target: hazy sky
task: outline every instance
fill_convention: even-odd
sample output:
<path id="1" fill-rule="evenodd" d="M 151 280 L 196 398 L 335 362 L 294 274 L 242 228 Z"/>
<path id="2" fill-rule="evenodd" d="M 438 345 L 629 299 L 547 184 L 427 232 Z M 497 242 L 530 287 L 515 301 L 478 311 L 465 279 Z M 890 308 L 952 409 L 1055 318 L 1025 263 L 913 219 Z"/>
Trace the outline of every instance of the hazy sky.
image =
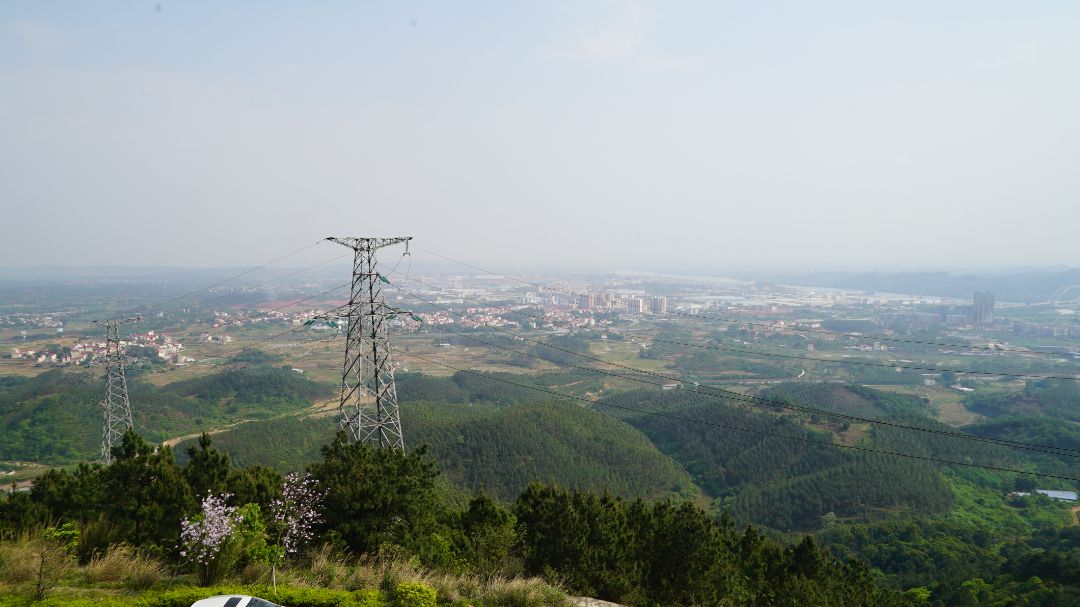
<path id="1" fill-rule="evenodd" d="M 3 2 L 0 8 L 0 265 L 71 264 L 161 264 L 197 266 L 259 263 L 326 235 L 410 235 L 429 249 L 489 264 L 572 265 L 618 268 L 936 268 L 1080 263 L 1080 2 L 600 2 L 174 2 Z"/>

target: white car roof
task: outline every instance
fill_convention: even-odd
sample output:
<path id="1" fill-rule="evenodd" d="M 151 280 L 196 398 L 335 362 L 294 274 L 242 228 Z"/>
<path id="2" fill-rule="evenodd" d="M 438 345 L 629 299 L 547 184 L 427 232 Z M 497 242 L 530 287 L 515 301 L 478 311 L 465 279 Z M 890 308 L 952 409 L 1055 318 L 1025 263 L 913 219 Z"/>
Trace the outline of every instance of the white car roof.
<path id="1" fill-rule="evenodd" d="M 277 607 L 276 604 L 266 600 L 246 595 L 218 595 L 196 601 L 191 607 L 266 607 L 270 606 Z"/>

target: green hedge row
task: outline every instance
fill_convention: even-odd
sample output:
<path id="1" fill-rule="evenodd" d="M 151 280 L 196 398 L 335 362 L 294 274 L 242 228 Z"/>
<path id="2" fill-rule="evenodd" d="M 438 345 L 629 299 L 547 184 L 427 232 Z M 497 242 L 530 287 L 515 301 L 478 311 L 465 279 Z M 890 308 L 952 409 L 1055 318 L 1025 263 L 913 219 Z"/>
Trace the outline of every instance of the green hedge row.
<path id="1" fill-rule="evenodd" d="M 306 588 L 280 588 L 276 594 L 271 591 L 254 592 L 248 587 L 232 586 L 207 588 L 183 587 L 157 591 L 153 590 L 130 596 L 97 594 L 87 595 L 65 595 L 57 594 L 40 601 L 34 601 L 28 596 L 0 595 L 0 607 L 99 607 L 104 605 L 119 607 L 188 607 L 197 600 L 215 595 L 230 594 L 256 595 L 273 602 L 291 607 L 395 607 L 396 603 L 390 594 L 372 590 L 350 591 Z"/>

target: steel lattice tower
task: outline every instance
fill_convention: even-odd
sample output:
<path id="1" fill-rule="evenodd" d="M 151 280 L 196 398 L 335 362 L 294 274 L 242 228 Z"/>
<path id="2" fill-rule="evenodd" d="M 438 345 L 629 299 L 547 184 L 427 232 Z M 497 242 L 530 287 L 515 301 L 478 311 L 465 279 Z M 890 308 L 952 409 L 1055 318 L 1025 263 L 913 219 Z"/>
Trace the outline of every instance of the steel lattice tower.
<path id="1" fill-rule="evenodd" d="M 111 463 L 113 447 L 119 445 L 123 434 L 133 427 L 132 411 L 128 394 L 124 364 L 124 355 L 120 348 L 119 326 L 138 321 L 139 317 L 126 319 L 103 321 L 106 326 L 107 335 L 105 363 L 106 367 L 106 395 L 102 403 L 104 418 L 101 452 L 101 461 L 107 465 Z"/>
<path id="2" fill-rule="evenodd" d="M 342 315 L 347 319 L 347 335 L 339 407 L 341 428 L 347 428 L 354 441 L 370 441 L 382 447 L 388 446 L 404 451 L 404 440 L 401 426 L 387 324 L 388 316 L 395 315 L 401 311 L 386 305 L 381 292 L 381 283 L 385 280 L 377 272 L 377 250 L 384 247 L 408 242 L 412 237 L 370 238 L 342 237 L 330 237 L 326 239 L 350 248 L 354 251 L 350 298 Z"/>

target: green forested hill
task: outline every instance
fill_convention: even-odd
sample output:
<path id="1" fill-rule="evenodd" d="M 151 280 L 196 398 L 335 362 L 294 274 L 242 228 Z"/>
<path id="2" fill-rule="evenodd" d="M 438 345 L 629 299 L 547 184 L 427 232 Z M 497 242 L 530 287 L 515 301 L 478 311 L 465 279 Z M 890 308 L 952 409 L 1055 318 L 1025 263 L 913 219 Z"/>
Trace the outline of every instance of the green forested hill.
<path id="1" fill-rule="evenodd" d="M 243 366 L 230 368 L 199 378 L 158 387 L 140 381 L 135 373 L 129 376 L 129 391 L 136 428 L 150 440 L 159 441 L 182 434 L 208 429 L 242 419 L 259 419 L 309 406 L 312 401 L 330 396 L 330 389 L 285 369 L 262 366 Z M 103 383 L 99 372 L 51 370 L 29 379 L 0 381 L 0 459 L 61 463 L 95 459 L 100 449 Z"/>
<path id="2" fill-rule="evenodd" d="M 750 521 L 776 529 L 813 531 L 821 528 L 829 513 L 846 518 L 868 520 L 903 511 L 918 513 L 936 513 L 945 511 L 954 504 L 953 494 L 936 470 L 925 464 L 900 462 L 880 456 L 858 454 L 851 457 L 850 461 L 838 466 L 824 467 L 812 473 L 749 487 L 724 503 L 737 520 Z"/>
<path id="3" fill-rule="evenodd" d="M 620 421 L 572 404 L 547 402 L 500 406 L 456 403 L 410 403 L 401 409 L 408 447 L 425 444 L 449 481 L 455 486 L 470 492 L 482 491 L 506 501 L 512 500 L 532 481 L 552 482 L 569 488 L 607 490 L 621 496 L 654 498 L 672 494 L 691 495 L 696 492 L 688 474 L 675 462 L 658 451 L 640 431 Z M 215 443 L 239 465 L 264 464 L 287 470 L 301 468 L 319 457 L 319 448 L 331 438 L 335 429 L 334 417 L 301 419 L 284 418 L 242 425 L 214 436 Z"/>
<path id="4" fill-rule="evenodd" d="M 833 383 L 798 384 L 791 383 L 777 385 L 762 392 L 760 396 L 767 399 L 794 403 L 833 412 L 875 418 L 885 415 L 929 415 L 930 411 L 929 404 L 920 398 L 878 390 L 857 385 Z"/>
<path id="5" fill-rule="evenodd" d="M 842 519 L 912 512 L 932 513 L 947 511 L 953 504 L 952 494 L 943 481 L 939 469 L 920 462 L 840 449 L 807 441 L 833 443 L 835 436 L 818 428 L 817 414 L 782 412 L 780 407 L 726 401 L 687 391 L 640 391 L 611 396 L 603 401 L 619 407 L 672 414 L 679 418 L 701 420 L 708 424 L 688 423 L 679 419 L 620 411 L 618 415 L 643 431 L 659 448 L 683 465 L 706 492 L 720 499 L 719 504 L 741 520 L 766 525 L 782 531 L 812 531 L 820 528 L 822 517 L 830 513 Z M 798 390 L 797 402 L 818 408 L 936 428 L 941 425 L 914 412 L 926 409 L 923 401 L 858 387 L 825 384 Z M 919 455 L 952 457 L 967 447 L 966 442 L 893 428 L 864 428 L 857 440 L 859 446 L 908 452 Z M 796 390 L 783 386 L 765 392 L 773 400 L 786 402 Z M 964 453 L 999 458 L 1005 457 L 1001 450 L 979 445 Z"/>
<path id="6" fill-rule="evenodd" d="M 440 488 L 459 503 L 464 495 L 482 491 L 508 504 L 532 482 L 546 482 L 572 490 L 605 491 L 628 498 L 712 497 L 712 511 L 786 535 L 819 533 L 835 554 L 863 558 L 901 588 L 926 584 L 947 605 L 978 597 L 1045 596 L 1047 605 L 1072 592 L 1070 566 L 1078 561 L 1077 535 L 1064 529 L 1071 521 L 1067 508 L 1043 498 L 1010 499 L 1006 494 L 1020 486 L 1031 488 L 1034 478 L 839 448 L 833 443 L 945 460 L 1075 477 L 1076 458 L 963 440 L 942 432 L 960 432 L 1072 449 L 1080 449 L 1080 429 L 1068 419 L 1074 387 L 1052 382 L 1034 382 L 1022 391 L 993 387 L 972 400 L 999 405 L 991 419 L 959 429 L 938 422 L 925 399 L 840 383 L 773 385 L 756 393 L 771 402 L 746 403 L 683 390 L 615 391 L 596 374 L 576 371 L 519 375 L 458 373 L 444 378 L 404 372 L 397 383 L 408 447 L 424 444 L 441 469 Z M 267 465 L 285 471 L 302 469 L 321 458 L 320 450 L 338 430 L 333 409 L 318 417 L 307 416 L 312 402 L 333 396 L 332 389 L 284 369 L 252 363 L 222 367 L 215 374 L 158 387 L 130 378 L 137 427 L 153 441 L 247 420 L 213 436 L 236 466 Z M 51 371 L 34 378 L 0 378 L 0 458 L 59 463 L 96 458 L 99 440 L 101 381 L 97 373 Z M 552 400 L 527 386 L 576 394 L 601 394 L 596 406 Z M 785 407 L 783 403 L 934 430 L 936 434 L 836 417 L 823 413 Z M 1043 587 L 1027 579 L 1042 567 L 1050 572 Z M 1026 408 L 1059 414 L 1055 417 L 1021 417 Z M 1078 489 L 1064 481 L 1041 488 Z M 175 449 L 183 461 L 187 443 Z"/>
<path id="7" fill-rule="evenodd" d="M 546 373 L 533 375 L 502 373 L 475 373 L 457 372 L 450 377 L 436 377 L 415 373 L 401 373 L 396 379 L 399 402 L 485 403 L 499 405 L 528 402 L 534 402 L 544 396 L 528 386 L 544 389 L 555 389 L 570 394 L 581 394 L 602 391 L 604 384 L 602 376 L 580 371 Z"/>
<path id="8" fill-rule="evenodd" d="M 286 369 L 260 365 L 230 368 L 214 374 L 170 384 L 163 390 L 169 393 L 196 398 L 203 401 L 226 403 L 232 402 L 301 405 L 307 404 L 314 400 L 329 397 L 331 390 Z"/>
<path id="9" fill-rule="evenodd" d="M 534 403 L 506 408 L 473 422 L 456 425 L 457 436 L 446 442 L 431 442 L 432 452 L 448 477 L 471 490 L 483 489 L 503 499 L 512 499 L 531 481 L 550 482 L 574 489 L 608 490 L 617 495 L 639 497 L 659 497 L 669 494 L 693 494 L 691 478 L 679 465 L 659 452 L 640 431 L 618 420 L 566 403 Z"/>
<path id="10" fill-rule="evenodd" d="M 1043 416 L 1067 420 L 1071 422 L 1080 422 L 1080 381 L 1049 379 L 1029 382 L 1020 393 L 1010 392 L 980 390 L 967 398 L 967 407 L 973 411 L 989 417 L 1028 416 Z"/>

